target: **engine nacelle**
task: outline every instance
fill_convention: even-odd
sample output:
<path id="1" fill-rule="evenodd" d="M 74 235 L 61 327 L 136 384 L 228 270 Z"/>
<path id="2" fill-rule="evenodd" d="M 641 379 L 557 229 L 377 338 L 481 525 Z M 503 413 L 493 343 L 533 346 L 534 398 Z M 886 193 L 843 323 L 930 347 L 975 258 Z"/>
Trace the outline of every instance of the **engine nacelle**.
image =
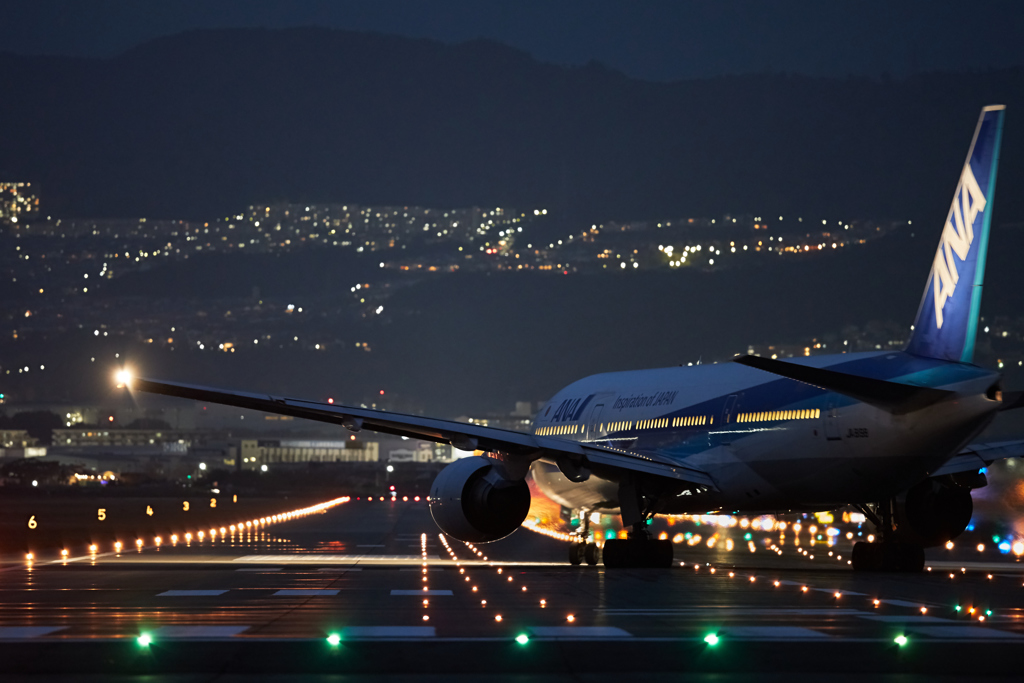
<path id="1" fill-rule="evenodd" d="M 896 511 L 897 533 L 903 538 L 912 542 L 922 543 L 926 547 L 939 546 L 959 536 L 969 524 L 973 513 L 973 502 L 968 488 L 930 479 L 926 479 L 913 487 L 897 499 Z"/>
<path id="2" fill-rule="evenodd" d="M 430 494 L 430 510 L 433 518 L 442 531 L 462 541 L 474 543 L 495 541 L 507 536 L 516 530 L 526 518 L 530 507 L 531 497 L 526 480 L 515 481 L 506 478 L 487 457 L 473 456 L 460 459 L 444 468 L 435 479 Z"/>

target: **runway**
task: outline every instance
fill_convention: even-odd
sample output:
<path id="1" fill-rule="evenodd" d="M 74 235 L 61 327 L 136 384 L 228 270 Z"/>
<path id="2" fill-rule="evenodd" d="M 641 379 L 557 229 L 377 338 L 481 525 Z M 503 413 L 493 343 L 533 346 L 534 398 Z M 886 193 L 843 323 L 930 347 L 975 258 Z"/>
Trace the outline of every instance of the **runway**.
<path id="1" fill-rule="evenodd" d="M 565 543 L 522 528 L 503 542 L 473 547 L 440 534 L 424 502 L 353 501 L 313 514 L 205 540 L 153 543 L 75 557 L 8 558 L 0 572 L 0 653 L 5 679 L 149 674 L 152 680 L 249 680 L 253 677 L 344 676 L 346 681 L 382 675 L 505 680 L 529 674 L 532 680 L 621 680 L 626 672 L 649 672 L 648 680 L 677 679 L 682 671 L 700 679 L 726 673 L 745 679 L 816 680 L 824 673 L 837 680 L 865 673 L 972 678 L 983 672 L 1019 679 L 1018 656 L 1024 643 L 1024 567 L 1012 560 L 981 563 L 928 560 L 931 570 L 921 575 L 854 574 L 842 559 L 843 545 L 818 549 L 817 561 L 791 547 L 727 554 L 699 546 L 676 545 L 676 566 L 667 570 L 616 570 L 567 564 Z"/>

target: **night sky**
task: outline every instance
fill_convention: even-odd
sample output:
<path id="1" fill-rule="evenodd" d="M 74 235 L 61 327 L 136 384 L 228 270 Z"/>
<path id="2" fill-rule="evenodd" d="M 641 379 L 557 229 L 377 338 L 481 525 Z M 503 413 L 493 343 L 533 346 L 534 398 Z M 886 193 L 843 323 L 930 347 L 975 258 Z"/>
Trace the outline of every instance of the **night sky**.
<path id="1" fill-rule="evenodd" d="M 745 73 L 785 72 L 821 76 L 901 76 L 939 70 L 970 70 L 1024 65 L 1024 4 L 1018 0 L 933 0 L 830 2 L 797 0 L 635 1 L 631 2 L 524 0 L 503 3 L 477 0 L 422 1 L 278 0 L 180 0 L 172 3 L 132 0 L 4 0 L 0 9 L 0 49 L 23 54 L 53 54 L 96 57 L 111 56 L 155 37 L 201 28 L 314 26 L 386 33 L 455 43 L 478 38 L 491 39 L 523 49 L 542 61 L 578 65 L 594 59 L 639 79 L 672 80 Z"/>

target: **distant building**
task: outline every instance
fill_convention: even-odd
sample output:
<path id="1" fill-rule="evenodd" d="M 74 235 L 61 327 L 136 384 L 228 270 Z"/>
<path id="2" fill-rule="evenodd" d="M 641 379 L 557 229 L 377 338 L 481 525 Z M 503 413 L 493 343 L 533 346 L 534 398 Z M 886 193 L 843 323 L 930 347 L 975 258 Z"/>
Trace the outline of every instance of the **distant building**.
<path id="1" fill-rule="evenodd" d="M 259 469 L 264 465 L 317 462 L 379 462 L 379 446 L 378 442 L 343 441 L 269 440 L 241 440 L 239 450 L 242 461 L 240 466 L 244 469 Z"/>
<path id="2" fill-rule="evenodd" d="M 0 223 L 16 224 L 36 215 L 39 210 L 39 198 L 37 194 L 38 186 L 33 187 L 32 183 L 22 182 L 0 182 Z"/>
<path id="3" fill-rule="evenodd" d="M 0 448 L 7 449 L 18 448 L 22 449 L 36 444 L 36 439 L 28 435 L 27 431 L 23 430 L 0 430 Z"/>

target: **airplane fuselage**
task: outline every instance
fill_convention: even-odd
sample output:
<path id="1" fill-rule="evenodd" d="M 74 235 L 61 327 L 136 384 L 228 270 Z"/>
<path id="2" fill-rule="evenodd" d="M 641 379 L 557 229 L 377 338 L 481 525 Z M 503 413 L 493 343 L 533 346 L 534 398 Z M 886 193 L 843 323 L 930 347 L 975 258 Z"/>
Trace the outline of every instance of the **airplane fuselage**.
<path id="1" fill-rule="evenodd" d="M 722 511 L 749 512 L 832 509 L 850 503 L 879 501 L 897 495 L 935 471 L 986 427 L 1001 406 L 995 394 L 1000 375 L 973 365 L 921 358 L 902 352 L 873 352 L 792 359 L 792 363 L 917 386 L 939 388 L 955 392 L 954 398 L 905 414 L 896 414 L 836 393 L 733 363 L 600 374 L 587 377 L 564 388 L 542 409 L 535 420 L 534 433 L 613 447 L 642 455 L 658 456 L 708 473 L 718 488 L 688 487 L 662 502 L 661 513 Z M 618 507 L 616 482 L 595 475 L 580 484 L 569 481 L 551 464 L 538 463 L 533 469 L 534 479 L 545 494 L 568 508 L 613 511 Z"/>

